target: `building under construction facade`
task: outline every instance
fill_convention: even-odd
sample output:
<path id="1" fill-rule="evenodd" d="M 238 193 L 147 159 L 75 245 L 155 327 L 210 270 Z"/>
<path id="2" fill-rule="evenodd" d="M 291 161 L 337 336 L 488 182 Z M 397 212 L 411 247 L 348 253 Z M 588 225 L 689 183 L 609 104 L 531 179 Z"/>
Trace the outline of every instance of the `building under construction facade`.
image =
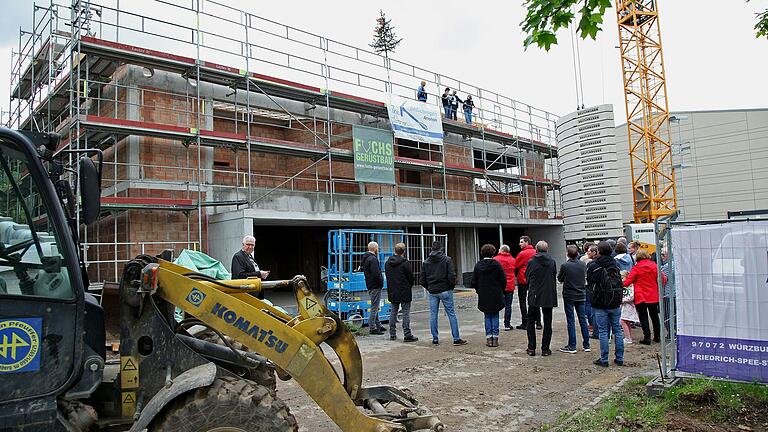
<path id="1" fill-rule="evenodd" d="M 312 33 L 296 29 L 213 0 L 185 2 L 98 0 L 93 2 L 54 0 L 49 6 L 34 6 L 32 27 L 23 29 L 13 53 L 10 108 L 5 121 L 8 127 L 62 134 L 62 148 L 101 148 L 105 157 L 102 184 L 102 219 L 81 232 L 91 281 L 118 281 L 123 263 L 137 254 L 197 248 L 228 265 L 246 233 L 257 237 L 257 259 L 276 279 L 304 273 L 315 282 L 327 255 L 327 231 L 343 227 L 402 229 L 408 232 L 448 234 L 448 253 L 454 257 L 459 272 L 472 271 L 481 244 L 507 242 L 515 249 L 520 234 L 549 241 L 558 253 L 564 245 L 554 127 L 556 116 L 492 91 Z M 395 138 L 395 185 L 355 182 L 351 131 L 356 124 L 391 131 L 385 101 L 386 93 L 410 97 L 421 80 L 428 82 L 429 104 L 440 105 L 438 90 L 448 87 L 473 96 L 476 106 L 474 123 L 443 119 L 444 140 L 442 146 Z"/>

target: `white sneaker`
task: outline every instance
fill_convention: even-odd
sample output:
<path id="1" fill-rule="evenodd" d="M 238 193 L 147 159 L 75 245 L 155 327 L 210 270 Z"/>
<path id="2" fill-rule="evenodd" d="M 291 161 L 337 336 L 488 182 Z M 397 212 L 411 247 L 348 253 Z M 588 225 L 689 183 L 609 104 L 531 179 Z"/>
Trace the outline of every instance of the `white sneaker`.
<path id="1" fill-rule="evenodd" d="M 591 348 L 589 347 L 585 348 L 584 347 L 584 352 L 591 352 Z"/>
<path id="2" fill-rule="evenodd" d="M 626 339 L 623 340 L 625 345 L 632 344 L 633 344 L 633 340 L 631 339 L 624 338 Z"/>

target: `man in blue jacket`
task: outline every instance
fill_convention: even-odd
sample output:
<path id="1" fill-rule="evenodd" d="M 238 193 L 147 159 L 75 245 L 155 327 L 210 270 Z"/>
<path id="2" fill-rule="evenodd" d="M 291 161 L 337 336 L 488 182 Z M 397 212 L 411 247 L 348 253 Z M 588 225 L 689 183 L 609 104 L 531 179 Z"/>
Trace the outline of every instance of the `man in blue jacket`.
<path id="1" fill-rule="evenodd" d="M 426 83 L 425 81 L 422 81 L 417 89 L 417 100 L 421 102 L 426 102 L 428 97 L 428 94 L 425 89 Z"/>

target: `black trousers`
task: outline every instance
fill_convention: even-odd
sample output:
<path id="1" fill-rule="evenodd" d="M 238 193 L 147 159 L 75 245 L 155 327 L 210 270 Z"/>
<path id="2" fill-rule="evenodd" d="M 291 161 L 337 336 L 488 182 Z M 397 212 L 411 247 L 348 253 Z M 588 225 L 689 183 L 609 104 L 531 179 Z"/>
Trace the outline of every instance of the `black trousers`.
<path id="1" fill-rule="evenodd" d="M 527 325 L 528 314 L 527 297 L 528 288 L 528 284 L 518 284 L 518 290 L 517 288 L 519 304 L 521 315 L 521 325 Z M 535 318 L 535 322 L 541 325 L 541 316 Z"/>
<path id="2" fill-rule="evenodd" d="M 657 342 L 660 338 L 659 303 L 642 303 L 635 305 L 640 321 L 644 336 L 644 340 L 651 341 L 651 334 L 648 317 L 650 314 L 650 318 L 653 328 L 653 339 Z"/>
<path id="3" fill-rule="evenodd" d="M 541 315 L 543 315 L 543 333 L 541 345 L 542 351 L 549 350 L 552 334 L 552 322 L 553 308 L 549 307 L 545 307 L 541 308 L 537 307 L 529 307 L 528 310 L 527 333 L 528 343 L 528 349 L 536 350 L 536 323 L 541 321 Z"/>

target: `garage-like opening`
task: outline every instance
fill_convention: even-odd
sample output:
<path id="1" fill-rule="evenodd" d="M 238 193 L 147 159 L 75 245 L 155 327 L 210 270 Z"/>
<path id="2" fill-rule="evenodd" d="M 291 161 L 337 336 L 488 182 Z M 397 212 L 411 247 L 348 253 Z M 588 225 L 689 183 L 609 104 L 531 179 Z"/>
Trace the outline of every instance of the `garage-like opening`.
<path id="1" fill-rule="evenodd" d="M 479 227 L 477 230 L 477 236 L 478 242 L 476 246 L 478 251 L 483 244 L 492 244 L 498 250 L 500 244 L 499 231 L 498 227 Z M 520 236 L 525 235 L 525 228 L 508 228 L 504 227 L 502 231 L 503 242 L 510 247 L 512 256 L 516 256 L 520 250 L 518 242 Z"/>
<path id="2" fill-rule="evenodd" d="M 316 226 L 294 226 L 260 225 L 254 224 L 253 234 L 256 239 L 255 258 L 261 268 L 270 271 L 269 280 L 289 279 L 296 275 L 304 274 L 312 287 L 319 286 L 321 267 L 327 265 L 327 232 L 334 227 Z"/>

